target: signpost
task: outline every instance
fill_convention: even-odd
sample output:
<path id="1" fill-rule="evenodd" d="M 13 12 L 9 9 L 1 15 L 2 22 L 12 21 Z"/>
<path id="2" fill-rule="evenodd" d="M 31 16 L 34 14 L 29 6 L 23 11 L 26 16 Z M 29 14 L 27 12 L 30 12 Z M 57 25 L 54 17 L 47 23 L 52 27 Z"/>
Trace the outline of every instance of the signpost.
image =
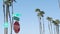
<path id="1" fill-rule="evenodd" d="M 15 0 L 3 0 L 3 13 L 4 13 L 4 34 L 8 34 L 8 26 L 9 24 L 8 24 L 9 21 L 8 21 L 10 17 L 10 24 L 11 24 L 11 34 L 12 34 L 12 23 L 13 23 L 13 19 L 16 20 L 14 24 L 14 29 L 16 33 L 20 31 L 20 24 L 19 24 L 19 14 L 18 13 L 17 14 L 14 14 L 14 16 L 12 17 L 12 20 L 11 20 L 11 15 L 10 15 L 10 8 L 12 6 L 12 15 L 13 15 L 13 1 L 17 2 Z M 18 23 L 19 25 L 17 25 Z M 21 15 L 20 15 L 21 16 Z M 9 17 L 9 18 L 8 18 Z M 12 21 L 12 22 L 11 21 Z M 16 23 L 17 23 L 17 24 Z M 17 28 L 16 28 L 17 27 Z"/>
<path id="2" fill-rule="evenodd" d="M 20 14 L 13 14 L 13 18 L 15 21 L 13 25 L 13 28 L 16 34 L 18 34 L 18 33 L 20 30 L 19 18 Z"/>

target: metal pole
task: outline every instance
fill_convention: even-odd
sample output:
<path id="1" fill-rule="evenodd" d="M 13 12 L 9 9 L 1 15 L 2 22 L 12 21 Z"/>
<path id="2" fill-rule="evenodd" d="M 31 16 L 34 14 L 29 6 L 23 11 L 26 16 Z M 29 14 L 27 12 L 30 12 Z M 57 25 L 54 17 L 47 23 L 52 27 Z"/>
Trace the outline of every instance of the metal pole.
<path id="1" fill-rule="evenodd" d="M 12 8 L 11 6 L 12 10 L 12 20 L 10 26 L 11 24 L 11 34 L 12 34 L 12 30 L 13 24 L 13 0 L 11 0 L 11 4 Z M 10 17 L 10 19 L 11 19 L 11 18 Z"/>
<path id="2" fill-rule="evenodd" d="M 12 30 L 13 24 L 13 1 L 12 3 L 12 17 L 11 28 L 11 34 L 12 34 Z"/>
<path id="3" fill-rule="evenodd" d="M 5 22 L 5 5 L 4 0 L 3 1 L 3 7 L 4 19 L 4 24 Z M 6 34 L 6 28 L 4 28 L 4 34 Z"/>
<path id="4" fill-rule="evenodd" d="M 10 5 L 6 4 L 6 21 L 8 24 L 8 18 L 9 6 Z M 7 27 L 5 31 L 6 33 L 4 34 L 8 34 L 8 29 Z"/>

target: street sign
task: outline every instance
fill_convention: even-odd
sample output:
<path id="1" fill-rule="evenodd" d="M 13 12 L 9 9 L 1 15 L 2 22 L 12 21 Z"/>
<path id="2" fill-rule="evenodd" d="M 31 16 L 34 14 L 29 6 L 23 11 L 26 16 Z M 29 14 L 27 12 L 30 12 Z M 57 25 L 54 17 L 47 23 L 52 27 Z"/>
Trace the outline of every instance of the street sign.
<path id="1" fill-rule="evenodd" d="M 14 16 L 13 18 L 14 20 L 19 21 L 19 17 Z"/>
<path id="2" fill-rule="evenodd" d="M 21 14 L 16 13 L 14 14 L 13 15 L 13 19 L 17 21 L 19 21 L 19 16 L 20 18 Z"/>
<path id="3" fill-rule="evenodd" d="M 18 17 L 23 16 L 21 14 L 17 13 L 16 13 L 12 15 Z"/>
<path id="4" fill-rule="evenodd" d="M 20 30 L 20 25 L 18 21 L 15 21 L 13 29 L 14 29 L 15 33 L 18 33 Z"/>

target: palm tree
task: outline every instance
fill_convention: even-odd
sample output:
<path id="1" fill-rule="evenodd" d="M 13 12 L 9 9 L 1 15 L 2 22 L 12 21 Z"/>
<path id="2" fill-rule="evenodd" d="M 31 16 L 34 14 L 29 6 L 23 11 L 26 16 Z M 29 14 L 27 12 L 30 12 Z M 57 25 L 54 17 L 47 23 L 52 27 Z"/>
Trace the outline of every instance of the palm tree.
<path id="1" fill-rule="evenodd" d="M 45 30 L 44 23 L 44 13 L 45 15 L 44 11 L 39 12 L 42 14 L 40 14 L 43 20 L 42 24 L 43 22 L 43 34 L 45 34 Z"/>
<path id="2" fill-rule="evenodd" d="M 39 15 L 40 15 L 40 9 L 37 9 L 34 11 L 38 12 L 38 16 L 37 14 L 40 24 L 39 23 L 40 26 L 40 34 L 41 34 L 42 29 L 41 18 Z"/>
<path id="3" fill-rule="evenodd" d="M 56 33 L 59 34 L 59 27 L 60 21 L 57 19 L 54 21 L 53 22 L 56 27 L 55 30 L 56 28 Z"/>
<path id="4" fill-rule="evenodd" d="M 57 34 L 59 34 L 59 24 L 60 22 L 57 18 L 56 21 L 56 28 Z"/>
<path id="5" fill-rule="evenodd" d="M 58 0 L 59 7 L 60 9 L 60 0 Z"/>
<path id="6" fill-rule="evenodd" d="M 54 34 L 56 34 L 56 30 L 55 23 L 56 23 L 54 19 L 52 22 L 54 25 Z"/>
<path id="7" fill-rule="evenodd" d="M 47 17 L 48 22 L 49 20 L 48 26 L 50 34 L 53 34 L 52 29 L 52 18 L 51 17 Z"/>
<path id="8" fill-rule="evenodd" d="M 46 14 L 42 11 L 39 10 L 41 9 L 36 9 L 36 12 L 38 12 L 38 16 L 37 14 L 40 24 L 40 34 L 42 34 L 42 27 L 41 18 L 45 16 L 42 14 Z M 43 24 L 43 34 L 44 32 L 44 22 Z"/>

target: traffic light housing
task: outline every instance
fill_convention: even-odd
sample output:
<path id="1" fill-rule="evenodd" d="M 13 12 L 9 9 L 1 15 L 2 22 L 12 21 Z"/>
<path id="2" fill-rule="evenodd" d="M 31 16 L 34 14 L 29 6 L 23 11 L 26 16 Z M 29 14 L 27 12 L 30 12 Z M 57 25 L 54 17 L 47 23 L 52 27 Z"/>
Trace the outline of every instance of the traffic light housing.
<path id="1" fill-rule="evenodd" d="M 8 28 L 8 22 L 5 22 L 4 24 L 4 28 Z"/>

